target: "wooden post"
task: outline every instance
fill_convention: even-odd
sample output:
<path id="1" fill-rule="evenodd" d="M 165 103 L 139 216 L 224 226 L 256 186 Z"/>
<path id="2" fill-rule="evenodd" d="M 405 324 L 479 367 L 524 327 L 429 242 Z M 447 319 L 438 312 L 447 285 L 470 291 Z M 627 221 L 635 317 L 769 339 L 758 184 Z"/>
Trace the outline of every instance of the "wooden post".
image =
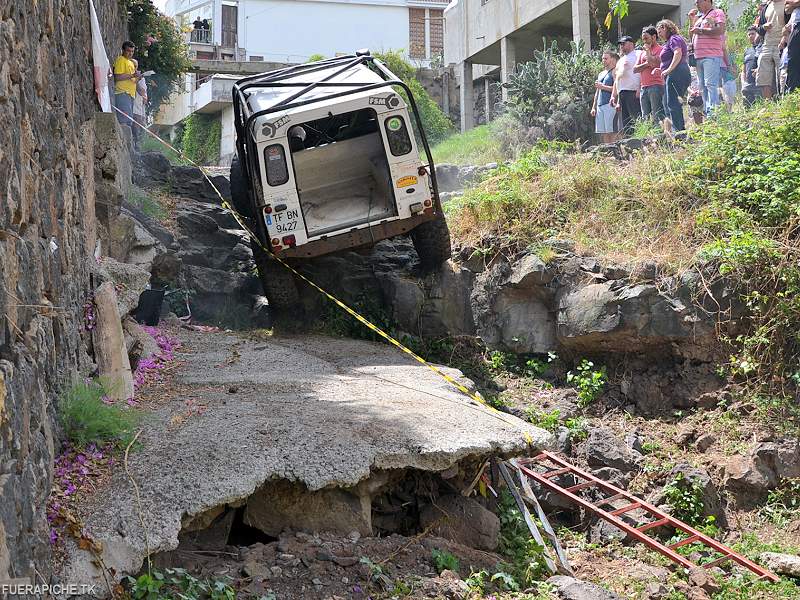
<path id="1" fill-rule="evenodd" d="M 99 375 L 108 388 L 106 391 L 108 396 L 115 401 L 124 401 L 134 396 L 134 390 L 133 379 L 129 359 L 126 348 L 122 326 L 117 304 L 117 296 L 113 283 L 105 282 L 99 286 L 95 292 L 96 322 L 93 339 Z"/>

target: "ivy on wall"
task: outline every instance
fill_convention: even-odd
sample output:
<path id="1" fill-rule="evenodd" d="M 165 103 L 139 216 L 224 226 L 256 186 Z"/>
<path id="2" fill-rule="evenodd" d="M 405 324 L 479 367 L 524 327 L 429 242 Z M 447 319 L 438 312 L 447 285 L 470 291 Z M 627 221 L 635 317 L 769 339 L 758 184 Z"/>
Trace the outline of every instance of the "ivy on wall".
<path id="1" fill-rule="evenodd" d="M 184 121 L 184 128 L 181 145 L 184 152 L 191 160 L 203 165 L 215 164 L 220 157 L 221 123 L 219 116 L 194 113 Z"/>

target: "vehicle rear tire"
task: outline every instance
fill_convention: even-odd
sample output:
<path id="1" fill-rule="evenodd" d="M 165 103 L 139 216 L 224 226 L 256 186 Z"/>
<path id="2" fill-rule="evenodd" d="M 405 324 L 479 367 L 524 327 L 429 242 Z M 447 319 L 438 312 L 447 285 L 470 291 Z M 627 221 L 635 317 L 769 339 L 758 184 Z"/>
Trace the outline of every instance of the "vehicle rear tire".
<path id="1" fill-rule="evenodd" d="M 300 298 L 298 288 L 293 274 L 284 266 L 267 254 L 255 240 L 251 240 L 251 246 L 259 277 L 264 293 L 272 309 L 283 312 L 300 309 Z"/>
<path id="2" fill-rule="evenodd" d="M 236 211 L 243 216 L 250 218 L 252 217 L 252 211 L 248 189 L 239 160 L 238 156 L 234 156 L 231 163 L 230 174 L 231 204 Z"/>
<path id="3" fill-rule="evenodd" d="M 443 214 L 439 212 L 433 220 L 422 223 L 411 231 L 412 240 L 419 257 L 423 270 L 433 270 L 437 269 L 450 258 L 452 253 L 449 229 Z"/>

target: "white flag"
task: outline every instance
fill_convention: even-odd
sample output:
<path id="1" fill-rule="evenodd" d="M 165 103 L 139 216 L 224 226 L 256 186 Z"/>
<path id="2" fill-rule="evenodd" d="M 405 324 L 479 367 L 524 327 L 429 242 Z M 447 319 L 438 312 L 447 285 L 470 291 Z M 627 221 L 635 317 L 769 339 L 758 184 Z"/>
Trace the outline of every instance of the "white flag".
<path id="1" fill-rule="evenodd" d="M 103 112 L 112 112 L 109 84 L 109 79 L 111 75 L 111 66 L 104 47 L 101 30 L 93 2 L 93 0 L 89 0 L 92 40 L 92 53 L 94 69 L 94 77 L 95 91 L 100 105 Z"/>

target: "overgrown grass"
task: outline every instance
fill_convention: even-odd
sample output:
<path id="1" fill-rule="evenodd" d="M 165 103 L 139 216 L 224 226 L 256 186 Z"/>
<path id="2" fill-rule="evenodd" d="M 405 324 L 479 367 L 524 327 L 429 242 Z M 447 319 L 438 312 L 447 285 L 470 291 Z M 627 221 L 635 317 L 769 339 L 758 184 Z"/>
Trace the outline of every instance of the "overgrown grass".
<path id="1" fill-rule="evenodd" d="M 145 134 L 139 146 L 140 151 L 145 152 L 159 152 L 165 155 L 166 157 L 172 165 L 183 166 L 188 165 L 188 162 L 181 158 L 180 155 L 151 136 Z"/>
<path id="2" fill-rule="evenodd" d="M 737 349 L 728 366 L 728 374 L 746 383 L 758 395 L 756 405 L 772 423 L 800 427 L 800 406 L 793 399 L 800 385 L 800 246 L 800 135 L 800 92 L 776 102 L 761 104 L 750 110 L 718 115 L 714 120 L 694 129 L 686 143 L 645 152 L 624 163 L 595 155 L 560 153 L 551 149 L 534 148 L 515 163 L 501 168 L 447 207 L 451 231 L 457 240 L 488 253 L 540 248 L 548 237 L 574 239 L 580 251 L 631 262 L 653 260 L 674 271 L 696 264 L 739 282 L 750 316 L 745 332 L 728 341 Z"/>
<path id="3" fill-rule="evenodd" d="M 493 134 L 488 125 L 482 125 L 463 133 L 455 134 L 443 140 L 431 148 L 435 163 L 449 163 L 459 165 L 481 165 L 494 162 L 500 163 L 507 159 L 500 146 L 500 142 Z"/>
<path id="4" fill-rule="evenodd" d="M 121 447 L 127 446 L 133 437 L 135 429 L 140 420 L 140 415 L 128 407 L 122 407 L 104 402 L 108 388 L 95 380 L 74 385 L 65 392 L 60 405 L 60 413 L 62 425 L 69 440 L 77 447 L 83 447 L 91 443 L 99 444 L 114 443 Z"/>
<path id="5" fill-rule="evenodd" d="M 680 159 L 671 153 L 645 155 L 626 164 L 607 158 L 584 154 L 555 154 L 534 148 L 511 166 L 504 166 L 477 186 L 467 191 L 459 201 L 451 206 L 448 220 L 455 239 L 480 248 L 489 237 L 498 245 L 516 249 L 540 246 L 545 239 L 552 237 L 570 238 L 578 243 L 579 250 L 607 256 L 685 264 L 695 255 L 698 244 L 693 235 L 695 227 L 691 189 L 681 170 Z"/>
<path id="6" fill-rule="evenodd" d="M 163 206 L 159 203 L 157 199 L 151 196 L 148 192 L 137 187 L 132 187 L 128 197 L 128 201 L 135 206 L 142 210 L 143 213 L 159 221 L 166 217 L 167 212 Z"/>

